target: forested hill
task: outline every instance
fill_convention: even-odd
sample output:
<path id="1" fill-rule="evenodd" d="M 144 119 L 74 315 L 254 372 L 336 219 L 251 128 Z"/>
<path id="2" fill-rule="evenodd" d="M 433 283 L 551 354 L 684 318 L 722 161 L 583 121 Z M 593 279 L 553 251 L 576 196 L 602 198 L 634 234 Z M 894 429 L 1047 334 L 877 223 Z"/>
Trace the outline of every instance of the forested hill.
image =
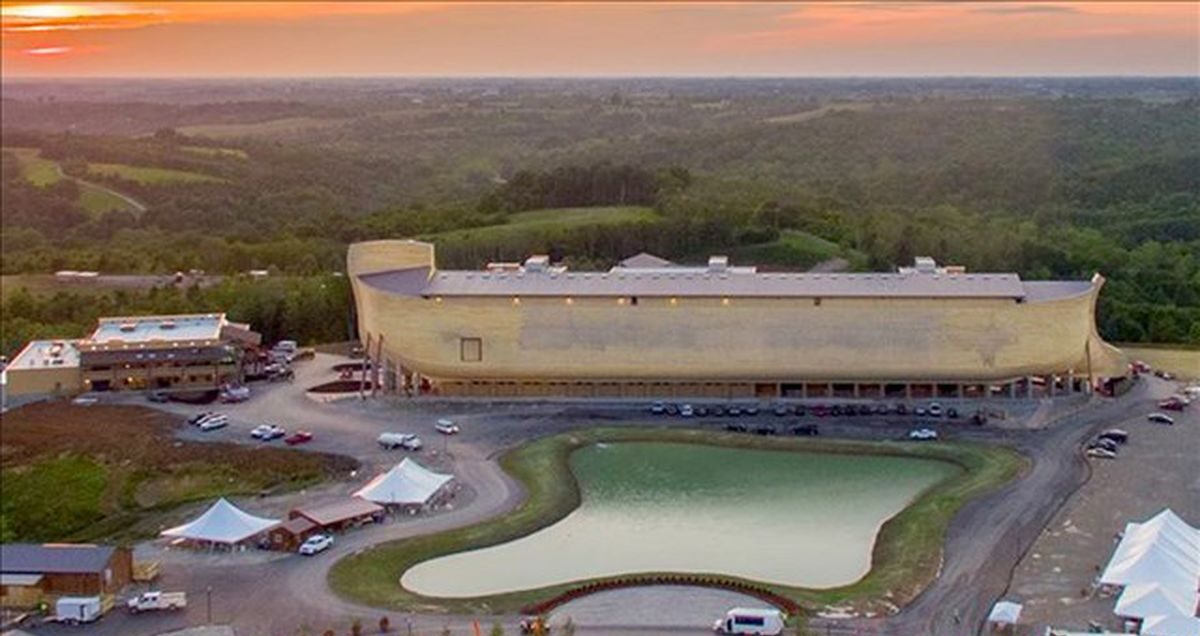
<path id="1" fill-rule="evenodd" d="M 550 80 L 269 82 L 60 84 L 49 82 L 5 85 L 2 224 L 4 274 L 48 273 L 60 269 L 97 269 L 107 273 L 167 273 L 197 268 L 218 274 L 267 267 L 302 279 L 342 269 L 346 243 L 369 238 L 420 236 L 439 242 L 442 265 L 476 267 L 486 260 L 546 251 L 580 266 L 604 266 L 641 249 L 684 260 L 720 251 L 773 268 L 805 268 L 833 258 L 859 269 L 891 269 L 921 253 L 977 270 L 1016 271 L 1029 278 L 1086 278 L 1098 270 L 1109 278 L 1099 306 L 1102 332 L 1113 341 L 1200 342 L 1200 83 L 1193 79 L 1042 79 L 1021 80 Z M 22 333 L 54 331 L 62 317 L 22 301 Z M 89 182 L 145 204 L 143 213 L 88 187 Z"/>

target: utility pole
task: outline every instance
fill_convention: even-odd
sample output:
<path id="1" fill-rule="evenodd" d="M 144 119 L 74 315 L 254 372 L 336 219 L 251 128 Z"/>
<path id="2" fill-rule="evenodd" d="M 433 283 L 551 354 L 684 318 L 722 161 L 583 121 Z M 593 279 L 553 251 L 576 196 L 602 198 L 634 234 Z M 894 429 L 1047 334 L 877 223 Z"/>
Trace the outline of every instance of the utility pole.
<path id="1" fill-rule="evenodd" d="M 211 625 L 213 621 L 212 614 L 212 593 L 213 589 L 211 585 L 206 587 L 206 596 L 207 624 Z"/>

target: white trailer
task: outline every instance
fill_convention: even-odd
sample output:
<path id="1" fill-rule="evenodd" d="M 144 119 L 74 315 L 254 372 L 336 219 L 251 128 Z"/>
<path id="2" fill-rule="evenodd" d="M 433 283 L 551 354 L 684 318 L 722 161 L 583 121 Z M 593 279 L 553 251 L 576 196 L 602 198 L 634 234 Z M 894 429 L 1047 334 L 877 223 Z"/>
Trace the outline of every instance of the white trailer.
<path id="1" fill-rule="evenodd" d="M 726 613 L 725 617 L 716 621 L 713 627 L 714 631 L 724 634 L 748 635 L 757 636 L 775 636 L 783 633 L 785 622 L 783 613 L 776 609 L 746 608 L 733 608 Z"/>
<path id="2" fill-rule="evenodd" d="M 88 597 L 60 597 L 55 603 L 55 621 L 70 624 L 90 623 L 99 619 L 103 613 L 102 601 L 98 595 Z"/>

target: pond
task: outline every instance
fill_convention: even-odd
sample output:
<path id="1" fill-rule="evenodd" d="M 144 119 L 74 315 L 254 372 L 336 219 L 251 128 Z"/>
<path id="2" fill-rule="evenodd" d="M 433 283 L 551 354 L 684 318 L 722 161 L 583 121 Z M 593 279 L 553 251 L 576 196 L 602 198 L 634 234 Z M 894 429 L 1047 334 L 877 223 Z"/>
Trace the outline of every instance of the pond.
<path id="1" fill-rule="evenodd" d="M 879 528 L 929 487 L 962 470 L 947 462 L 906 457 L 755 450 L 705 445 L 649 442 L 623 442 L 588 446 L 574 452 L 569 462 L 582 490 L 582 505 L 562 520 L 535 533 L 507 543 L 432 559 L 414 566 L 402 576 L 402 585 L 411 591 L 433 597 L 462 598 L 505 593 L 597 577 L 646 572 L 674 572 L 722 574 L 792 586 L 827 588 L 855 582 L 870 570 L 872 548 Z"/>

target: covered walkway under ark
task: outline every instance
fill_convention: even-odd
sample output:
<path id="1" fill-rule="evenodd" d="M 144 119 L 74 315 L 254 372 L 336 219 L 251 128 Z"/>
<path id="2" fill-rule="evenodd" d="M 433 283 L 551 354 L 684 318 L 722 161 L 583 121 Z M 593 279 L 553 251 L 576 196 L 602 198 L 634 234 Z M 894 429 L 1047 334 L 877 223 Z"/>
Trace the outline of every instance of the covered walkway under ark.
<path id="1" fill-rule="evenodd" d="M 1043 399 L 1089 394 L 1096 388 L 1085 375 L 1074 374 L 1018 377 L 996 382 L 952 382 L 923 380 L 878 382 L 823 381 L 763 382 L 619 381 L 444 380 L 425 377 L 387 359 L 371 363 L 371 370 L 364 372 L 365 387 L 379 387 L 383 392 L 411 396 L 429 395 L 444 397 L 498 397 L 633 398 L 689 398 L 796 400 L 823 399 Z"/>

